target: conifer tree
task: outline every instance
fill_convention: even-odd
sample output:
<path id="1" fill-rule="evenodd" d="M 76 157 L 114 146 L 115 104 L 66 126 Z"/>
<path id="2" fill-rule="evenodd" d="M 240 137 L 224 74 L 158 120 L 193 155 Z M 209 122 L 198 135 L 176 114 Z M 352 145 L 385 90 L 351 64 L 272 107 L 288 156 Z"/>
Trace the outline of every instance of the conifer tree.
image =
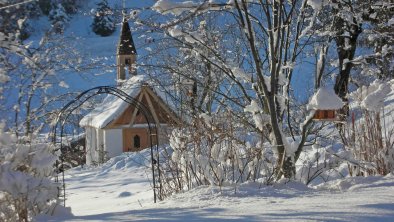
<path id="1" fill-rule="evenodd" d="M 67 14 L 76 14 L 81 3 L 81 1 L 77 0 L 62 0 L 62 5 L 64 8 Z"/>
<path id="2" fill-rule="evenodd" d="M 38 4 L 40 9 L 44 15 L 49 15 L 49 14 L 51 10 L 51 6 L 53 5 L 52 0 L 38 0 Z"/>
<path id="3" fill-rule="evenodd" d="M 70 20 L 70 19 L 66 12 L 65 11 L 64 7 L 60 4 L 55 4 L 57 5 L 53 5 L 51 10 L 49 14 L 49 19 L 51 22 L 53 31 L 58 34 L 62 34 L 64 31 L 66 23 Z"/>
<path id="4" fill-rule="evenodd" d="M 92 25 L 92 29 L 95 34 L 102 36 L 108 36 L 112 34 L 115 30 L 115 25 L 113 13 L 112 9 L 108 6 L 108 4 L 107 0 L 103 0 L 97 4 L 97 10 L 94 16 L 94 19 Z"/>
<path id="5" fill-rule="evenodd" d="M 0 17 L 0 32 L 4 33 L 11 38 L 15 38 L 20 40 L 24 40 L 28 38 L 32 32 L 32 28 L 30 24 L 30 19 L 38 17 L 40 15 L 40 11 L 36 2 L 28 2 L 30 3 L 22 4 L 17 7 L 11 7 L 1 10 Z M 8 0 L 0 2 L 0 8 L 11 4 L 15 1 Z"/>

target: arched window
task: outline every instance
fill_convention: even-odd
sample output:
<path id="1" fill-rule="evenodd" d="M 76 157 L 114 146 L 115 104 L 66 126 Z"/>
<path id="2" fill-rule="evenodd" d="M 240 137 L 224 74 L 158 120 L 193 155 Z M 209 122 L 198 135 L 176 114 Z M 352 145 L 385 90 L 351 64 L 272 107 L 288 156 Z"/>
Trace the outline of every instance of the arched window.
<path id="1" fill-rule="evenodd" d="M 141 144 L 140 146 L 140 137 L 137 135 L 135 135 L 133 139 L 134 144 L 134 148 L 140 148 Z"/>

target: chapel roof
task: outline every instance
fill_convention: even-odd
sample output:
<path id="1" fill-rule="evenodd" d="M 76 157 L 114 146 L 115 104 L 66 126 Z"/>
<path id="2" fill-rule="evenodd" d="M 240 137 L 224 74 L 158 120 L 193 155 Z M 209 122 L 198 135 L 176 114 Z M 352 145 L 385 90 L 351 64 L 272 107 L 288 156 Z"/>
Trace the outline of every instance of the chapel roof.
<path id="1" fill-rule="evenodd" d="M 103 102 L 82 118 L 79 124 L 83 127 L 92 127 L 101 129 L 104 128 L 123 114 L 130 105 L 129 103 L 118 97 L 114 95 L 109 95 L 104 98 Z M 173 116 L 177 117 L 176 112 L 175 106 L 173 102 L 167 98 L 166 94 L 156 87 L 150 87 L 154 84 L 149 84 L 148 77 L 144 75 L 137 75 L 125 81 L 122 85 L 120 89 L 128 95 L 133 98 L 137 97 L 144 87 L 148 87 L 149 91 L 158 99 L 160 103 L 165 105 Z"/>

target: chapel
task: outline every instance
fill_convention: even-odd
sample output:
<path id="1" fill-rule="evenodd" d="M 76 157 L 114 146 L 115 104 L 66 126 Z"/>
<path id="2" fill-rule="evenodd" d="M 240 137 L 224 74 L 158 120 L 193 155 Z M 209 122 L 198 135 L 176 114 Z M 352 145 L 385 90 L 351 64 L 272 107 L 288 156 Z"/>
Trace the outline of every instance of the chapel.
<path id="1" fill-rule="evenodd" d="M 104 162 L 106 159 L 117 156 L 124 152 L 136 152 L 157 144 L 164 144 L 168 143 L 170 131 L 182 122 L 176 113 L 175 107 L 171 101 L 167 99 L 166 94 L 153 84 L 145 73 L 137 73 L 136 65 L 137 53 L 132 36 L 129 24 L 127 20 L 123 19 L 116 53 L 117 77 L 118 88 L 131 97 L 148 108 L 152 116 L 157 129 L 158 136 L 152 137 L 149 133 L 149 124 L 145 117 L 145 113 L 139 108 L 114 95 L 107 95 L 99 105 L 81 119 L 80 126 L 85 128 L 86 148 L 86 164 L 90 165 L 95 163 Z M 151 138 L 158 138 L 158 141 L 150 141 Z"/>

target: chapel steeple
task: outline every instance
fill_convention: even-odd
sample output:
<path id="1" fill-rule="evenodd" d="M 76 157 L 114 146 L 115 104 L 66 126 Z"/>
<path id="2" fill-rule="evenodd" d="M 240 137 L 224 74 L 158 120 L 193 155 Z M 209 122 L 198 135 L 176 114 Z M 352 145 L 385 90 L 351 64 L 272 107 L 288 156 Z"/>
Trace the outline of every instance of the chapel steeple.
<path id="1" fill-rule="evenodd" d="M 135 47 L 128 22 L 126 18 L 124 16 L 122 23 L 119 42 L 118 41 L 117 54 L 117 80 L 125 80 L 126 78 L 126 73 L 125 68 L 129 69 L 128 70 L 129 76 L 132 75 L 136 75 L 136 71 L 135 64 L 137 56 L 136 48 Z"/>

